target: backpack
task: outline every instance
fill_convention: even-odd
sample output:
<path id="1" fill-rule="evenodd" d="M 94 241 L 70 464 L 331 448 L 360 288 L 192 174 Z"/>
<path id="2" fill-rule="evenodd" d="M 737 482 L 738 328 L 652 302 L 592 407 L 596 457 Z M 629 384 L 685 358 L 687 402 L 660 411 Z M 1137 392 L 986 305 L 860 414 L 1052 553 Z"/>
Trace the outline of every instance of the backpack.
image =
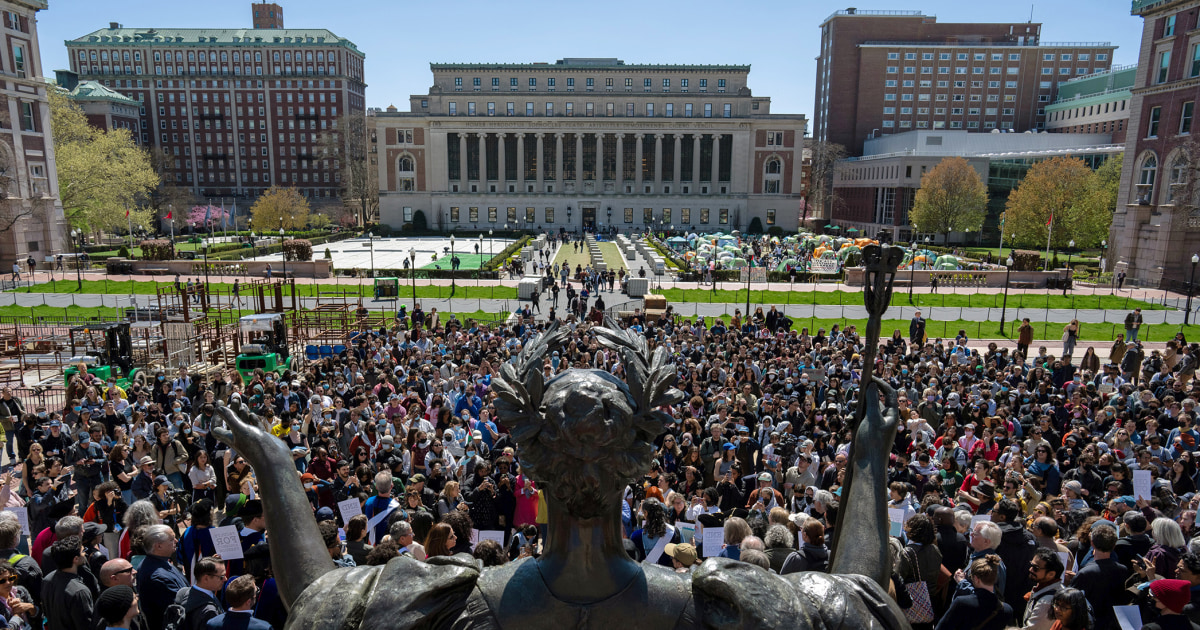
<path id="1" fill-rule="evenodd" d="M 163 616 L 162 630 L 185 630 L 186 626 L 185 624 L 187 612 L 184 606 L 189 595 L 190 587 L 183 587 L 177 591 L 174 601 L 166 607 Z"/>

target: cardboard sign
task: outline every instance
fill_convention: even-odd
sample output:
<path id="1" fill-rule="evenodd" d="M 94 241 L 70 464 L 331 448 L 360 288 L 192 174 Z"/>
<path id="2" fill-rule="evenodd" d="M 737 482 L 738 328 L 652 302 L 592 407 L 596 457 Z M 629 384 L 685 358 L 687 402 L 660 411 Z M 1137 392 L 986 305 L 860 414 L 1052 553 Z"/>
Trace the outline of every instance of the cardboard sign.
<path id="1" fill-rule="evenodd" d="M 501 530 L 478 530 L 478 536 L 475 543 L 485 540 L 494 540 L 503 548 L 505 543 L 504 536 L 504 532 Z"/>
<path id="2" fill-rule="evenodd" d="M 216 553 L 225 561 L 244 558 L 240 539 L 240 535 L 235 525 L 208 528 Z"/>
<path id="3" fill-rule="evenodd" d="M 1126 606 L 1114 606 L 1113 609 L 1121 630 L 1140 630 L 1143 626 L 1139 608 L 1135 605 L 1130 605 Z"/>
<path id="4" fill-rule="evenodd" d="M 28 517 L 28 509 L 25 507 L 5 507 L 5 511 L 13 512 L 17 517 L 19 521 L 22 535 L 29 536 L 31 535 Z"/>
<path id="5" fill-rule="evenodd" d="M 352 498 L 338 502 L 337 506 L 342 518 L 343 523 L 347 523 L 354 517 L 363 514 L 361 506 L 357 498 Z"/>
<path id="6" fill-rule="evenodd" d="M 1151 471 L 1147 470 L 1133 470 L 1133 486 L 1135 499 L 1141 499 L 1150 500 L 1152 497 L 1151 491 L 1152 487 L 1152 482 Z"/>
<path id="7" fill-rule="evenodd" d="M 714 557 L 719 555 L 723 548 L 724 544 L 724 532 L 723 527 L 712 527 L 704 530 L 702 540 L 703 551 L 704 557 Z"/>

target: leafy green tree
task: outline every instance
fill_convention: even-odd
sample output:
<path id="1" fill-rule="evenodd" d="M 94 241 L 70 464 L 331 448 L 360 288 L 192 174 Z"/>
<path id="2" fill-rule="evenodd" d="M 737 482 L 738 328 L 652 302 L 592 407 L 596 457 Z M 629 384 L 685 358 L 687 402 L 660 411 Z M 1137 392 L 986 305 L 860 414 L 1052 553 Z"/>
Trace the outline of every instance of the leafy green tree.
<path id="1" fill-rule="evenodd" d="M 988 200 L 987 189 L 980 175 L 963 157 L 947 157 L 922 177 L 920 189 L 916 193 L 913 207 L 909 215 L 910 222 L 918 231 L 945 235 L 951 232 L 968 232 L 980 230 L 984 221 Z"/>
<path id="2" fill-rule="evenodd" d="M 292 188 L 273 187 L 261 195 L 250 209 L 254 228 L 264 235 L 269 235 L 281 227 L 291 230 L 297 230 L 305 228 L 309 221 L 310 207 L 307 199 Z"/>
<path id="3" fill-rule="evenodd" d="M 1101 240 L 1106 238 L 1115 208 L 1122 161 L 1118 156 L 1110 159 L 1094 173 L 1081 158 L 1057 157 L 1036 163 L 1029 171 L 1017 189 L 1010 194 L 1004 215 L 1005 232 L 1014 235 L 1017 246 L 1039 249 L 1045 247 L 1049 235 L 1051 248 L 1061 249 L 1074 240 L 1077 247 L 1085 248 L 1098 246 Z"/>

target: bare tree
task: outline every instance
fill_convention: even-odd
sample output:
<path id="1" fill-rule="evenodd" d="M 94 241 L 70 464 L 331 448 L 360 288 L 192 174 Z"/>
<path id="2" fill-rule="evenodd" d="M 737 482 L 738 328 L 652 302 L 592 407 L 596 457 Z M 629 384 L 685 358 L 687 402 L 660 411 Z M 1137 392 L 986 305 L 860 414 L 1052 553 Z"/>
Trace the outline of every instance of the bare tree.
<path id="1" fill-rule="evenodd" d="M 342 117 L 335 128 L 321 135 L 320 146 L 327 166 L 340 176 L 341 197 L 342 203 L 355 209 L 359 225 L 364 225 L 376 219 L 379 207 L 379 186 L 375 135 L 375 131 L 365 112 L 355 112 Z"/>
<path id="2" fill-rule="evenodd" d="M 1160 163 L 1159 168 L 1165 170 L 1158 179 L 1167 183 L 1167 203 L 1185 209 L 1190 220 L 1194 220 L 1200 212 L 1200 138 L 1190 135 L 1186 140 L 1177 146 L 1177 151 L 1171 159 L 1170 163 Z M 1139 198 L 1143 193 L 1142 188 L 1139 184 L 1138 189 Z M 1135 182 L 1140 181 L 1139 175 L 1135 174 Z"/>
<path id="3" fill-rule="evenodd" d="M 160 175 L 160 183 L 148 196 L 142 205 L 152 209 L 155 217 L 164 218 L 171 212 L 176 233 L 181 232 L 187 224 L 187 213 L 192 206 L 197 204 L 197 198 L 189 187 L 177 186 L 168 181 L 168 172 L 172 167 L 175 158 L 159 147 L 155 147 L 150 150 L 150 161 L 153 168 Z"/>
<path id="4" fill-rule="evenodd" d="M 6 145 L 0 152 L 0 232 L 6 232 L 24 218 L 35 216 L 38 212 L 39 205 L 35 203 L 24 203 L 20 196 L 19 184 L 14 177 L 13 153 L 11 147 Z M 11 193 L 14 198 L 9 199 Z"/>
<path id="5" fill-rule="evenodd" d="M 842 145 L 805 137 L 805 147 L 811 150 L 812 159 L 810 174 L 810 187 L 808 191 L 808 212 L 810 217 L 828 219 L 832 216 L 832 211 L 837 205 L 837 198 L 833 188 L 834 173 L 837 163 L 847 156 L 847 151 Z"/>

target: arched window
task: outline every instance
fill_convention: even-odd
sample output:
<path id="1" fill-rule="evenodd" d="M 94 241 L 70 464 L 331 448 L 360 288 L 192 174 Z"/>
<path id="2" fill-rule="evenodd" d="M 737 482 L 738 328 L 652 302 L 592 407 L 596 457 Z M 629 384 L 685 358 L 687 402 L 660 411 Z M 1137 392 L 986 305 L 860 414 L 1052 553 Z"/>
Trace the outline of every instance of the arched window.
<path id="1" fill-rule="evenodd" d="M 398 167 L 397 190 L 404 192 L 409 192 L 416 191 L 415 182 L 415 162 L 411 155 L 403 155 L 398 160 Z"/>
<path id="2" fill-rule="evenodd" d="M 763 179 L 763 193 L 768 194 L 777 194 L 782 192 L 782 160 L 777 156 L 772 156 L 767 158 L 764 164 Z"/>
<path id="3" fill-rule="evenodd" d="M 399 171 L 404 172 L 411 172 L 415 170 L 414 167 L 412 157 L 405 156 L 400 158 L 399 163 Z"/>
<path id="4" fill-rule="evenodd" d="M 1187 161 L 1183 155 L 1178 155 L 1171 164 L 1169 184 L 1167 192 L 1167 203 L 1174 203 L 1178 195 L 1185 194 L 1184 189 L 1187 183 Z"/>
<path id="5" fill-rule="evenodd" d="M 1139 169 L 1138 184 L 1136 185 L 1137 195 L 1137 204 L 1149 205 L 1152 201 L 1157 170 L 1157 158 L 1152 152 L 1143 158 Z"/>

